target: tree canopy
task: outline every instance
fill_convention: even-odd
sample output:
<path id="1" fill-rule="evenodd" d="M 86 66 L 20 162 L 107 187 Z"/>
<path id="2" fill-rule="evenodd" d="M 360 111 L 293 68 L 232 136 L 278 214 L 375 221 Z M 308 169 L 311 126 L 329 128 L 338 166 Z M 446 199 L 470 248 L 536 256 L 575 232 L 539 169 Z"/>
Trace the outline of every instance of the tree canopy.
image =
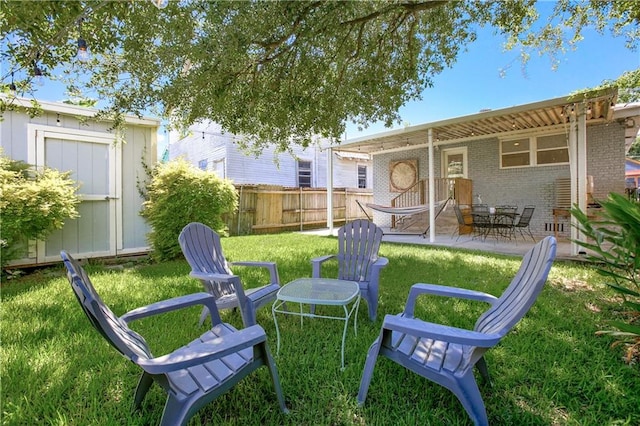
<path id="1" fill-rule="evenodd" d="M 1 56 L 4 63 L 1 76 L 5 93 L 15 87 L 18 94 L 30 95 L 37 73 L 67 82 L 70 94 L 91 94 L 106 105 L 104 113 L 116 118 L 123 113 L 153 112 L 170 120 L 177 129 L 205 119 L 216 122 L 229 132 L 248 136 L 247 145 L 259 149 L 266 144 L 275 144 L 284 150 L 292 143 L 306 145 L 317 136 L 339 139 L 348 120 L 363 126 L 373 121 L 400 122 L 398 109 L 408 101 L 418 99 L 425 87 L 431 86 L 433 77 L 454 63 L 482 27 L 489 26 L 504 37 L 506 48 L 519 48 L 524 61 L 536 50 L 556 56 L 580 40 L 583 29 L 589 26 L 626 37 L 629 48 L 636 48 L 640 29 L 640 1 L 560 0 L 548 22 L 539 22 L 534 0 L 488 1 L 423 1 L 413 0 L 363 1 L 213 1 L 193 0 L 171 1 L 165 9 L 155 7 L 163 1 L 41 1 L 37 3 L 1 0 L 0 5 Z M 92 56 L 81 62 L 75 55 L 84 42 Z M 0 101 L 1 110 L 12 106 L 10 98 Z M 636 85 L 640 71 L 635 70 Z"/>

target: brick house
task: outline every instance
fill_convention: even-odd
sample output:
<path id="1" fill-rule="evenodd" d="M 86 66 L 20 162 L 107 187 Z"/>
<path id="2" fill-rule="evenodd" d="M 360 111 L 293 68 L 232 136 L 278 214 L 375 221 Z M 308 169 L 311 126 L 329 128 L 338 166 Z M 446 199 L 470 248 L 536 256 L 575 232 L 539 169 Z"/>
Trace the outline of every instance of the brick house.
<path id="1" fill-rule="evenodd" d="M 429 204 L 429 180 L 458 177 L 472 181 L 472 192 L 464 203 L 481 201 L 490 205 L 506 204 L 519 206 L 536 205 L 536 210 L 530 226 L 533 233 L 540 237 L 555 233 L 561 237 L 577 237 L 565 209 L 577 203 L 584 211 L 611 192 L 625 193 L 625 142 L 636 137 L 640 124 L 640 103 L 615 105 L 616 91 L 590 93 L 578 99 L 570 96 L 408 127 L 350 140 L 332 150 L 342 152 L 363 152 L 371 154 L 373 159 L 373 190 L 375 203 L 388 206 L 402 192 L 393 184 L 395 179 L 402 186 L 416 184 L 408 190 L 415 191 L 422 184 L 425 204 Z M 437 233 L 451 232 L 440 228 L 431 214 L 426 214 L 432 241 Z M 375 211 L 373 220 L 382 227 L 391 226 L 391 215 Z M 566 194 L 561 193 L 566 184 Z"/>

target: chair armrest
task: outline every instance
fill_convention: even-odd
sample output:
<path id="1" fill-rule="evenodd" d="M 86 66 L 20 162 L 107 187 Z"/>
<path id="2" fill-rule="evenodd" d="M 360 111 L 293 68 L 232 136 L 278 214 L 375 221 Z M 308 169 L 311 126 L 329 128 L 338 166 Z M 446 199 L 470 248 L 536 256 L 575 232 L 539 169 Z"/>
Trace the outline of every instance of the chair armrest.
<path id="1" fill-rule="evenodd" d="M 191 271 L 189 275 L 190 277 L 195 278 L 200 280 L 211 281 L 228 282 L 232 282 L 239 277 L 236 275 L 224 274 L 201 272 L 195 271 Z"/>
<path id="2" fill-rule="evenodd" d="M 148 374 L 161 374 L 186 368 L 208 362 L 256 345 L 266 341 L 266 334 L 263 328 L 259 325 L 255 325 L 250 327 L 221 336 L 215 339 L 215 343 L 209 343 L 193 344 L 181 348 L 169 354 L 150 359 L 137 358 L 132 361 L 141 366 Z"/>
<path id="3" fill-rule="evenodd" d="M 322 256 L 311 259 L 312 267 L 312 276 L 313 278 L 317 278 L 321 277 L 321 265 L 328 260 L 336 257 L 338 255 L 326 255 Z"/>
<path id="4" fill-rule="evenodd" d="M 441 296 L 454 297 L 471 300 L 481 301 L 493 304 L 498 298 L 487 293 L 468 289 L 430 284 L 419 283 L 412 285 L 410 290 L 404 312 L 406 317 L 413 317 L 414 313 L 416 300 L 419 295 L 426 294 Z"/>
<path id="5" fill-rule="evenodd" d="M 501 340 L 502 336 L 497 334 L 487 334 L 465 329 L 427 322 L 421 320 L 394 315 L 386 315 L 382 326 L 383 330 L 389 330 L 416 336 L 438 340 L 447 342 L 488 348 L 494 346 Z"/>
<path id="6" fill-rule="evenodd" d="M 132 310 L 119 317 L 127 323 L 134 320 L 150 316 L 164 313 L 200 304 L 207 306 L 209 310 L 216 309 L 215 300 L 212 295 L 204 292 L 197 293 L 191 294 L 161 301 Z"/>
<path id="7" fill-rule="evenodd" d="M 230 262 L 230 265 L 235 266 L 261 267 L 268 268 L 270 275 L 270 284 L 279 284 L 280 282 L 277 266 L 276 262 L 254 261 L 239 261 L 237 262 Z"/>
<path id="8" fill-rule="evenodd" d="M 388 259 L 385 257 L 380 257 L 371 265 L 373 269 L 374 268 L 382 269 L 383 267 L 387 266 L 388 262 Z"/>

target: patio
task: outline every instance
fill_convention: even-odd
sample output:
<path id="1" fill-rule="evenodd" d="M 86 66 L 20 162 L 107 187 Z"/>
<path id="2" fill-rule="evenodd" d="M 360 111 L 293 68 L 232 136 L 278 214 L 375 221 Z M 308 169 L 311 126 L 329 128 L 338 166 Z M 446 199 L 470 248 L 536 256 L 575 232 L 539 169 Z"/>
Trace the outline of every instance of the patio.
<path id="1" fill-rule="evenodd" d="M 483 251 L 502 254 L 523 256 L 535 243 L 532 241 L 519 238 L 515 241 L 490 239 L 483 240 L 479 239 L 472 239 L 471 235 L 463 235 L 456 241 L 457 236 L 453 236 L 445 234 L 436 235 L 436 242 L 429 242 L 429 238 L 423 238 L 421 235 L 396 233 L 388 228 L 383 228 L 385 233 L 383 238 L 383 242 L 438 246 Z M 559 239 L 557 247 L 557 259 L 566 260 L 581 260 L 582 256 L 571 256 L 571 243 L 566 239 Z M 329 235 L 329 228 L 315 230 L 303 231 L 304 234 Z M 333 228 L 333 235 L 336 236 L 338 228 Z"/>

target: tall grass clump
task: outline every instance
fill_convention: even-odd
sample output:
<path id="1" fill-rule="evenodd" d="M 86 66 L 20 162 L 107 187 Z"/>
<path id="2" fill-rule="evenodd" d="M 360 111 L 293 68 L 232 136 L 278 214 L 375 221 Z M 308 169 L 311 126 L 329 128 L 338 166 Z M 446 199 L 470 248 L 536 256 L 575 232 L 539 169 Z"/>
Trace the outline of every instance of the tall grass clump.
<path id="1" fill-rule="evenodd" d="M 611 193 L 607 200 L 600 202 L 603 212 L 592 220 L 577 207 L 570 210 L 578 222 L 578 229 L 587 237 L 587 241 L 575 240 L 576 243 L 588 250 L 587 259 L 593 263 L 597 271 L 607 279 L 607 283 L 620 297 L 622 309 L 618 319 L 611 320 L 609 324 L 615 329 L 598 331 L 602 334 L 607 334 L 617 337 L 614 346 L 625 345 L 626 362 L 640 361 L 640 204 L 627 198 L 620 194 Z"/>

